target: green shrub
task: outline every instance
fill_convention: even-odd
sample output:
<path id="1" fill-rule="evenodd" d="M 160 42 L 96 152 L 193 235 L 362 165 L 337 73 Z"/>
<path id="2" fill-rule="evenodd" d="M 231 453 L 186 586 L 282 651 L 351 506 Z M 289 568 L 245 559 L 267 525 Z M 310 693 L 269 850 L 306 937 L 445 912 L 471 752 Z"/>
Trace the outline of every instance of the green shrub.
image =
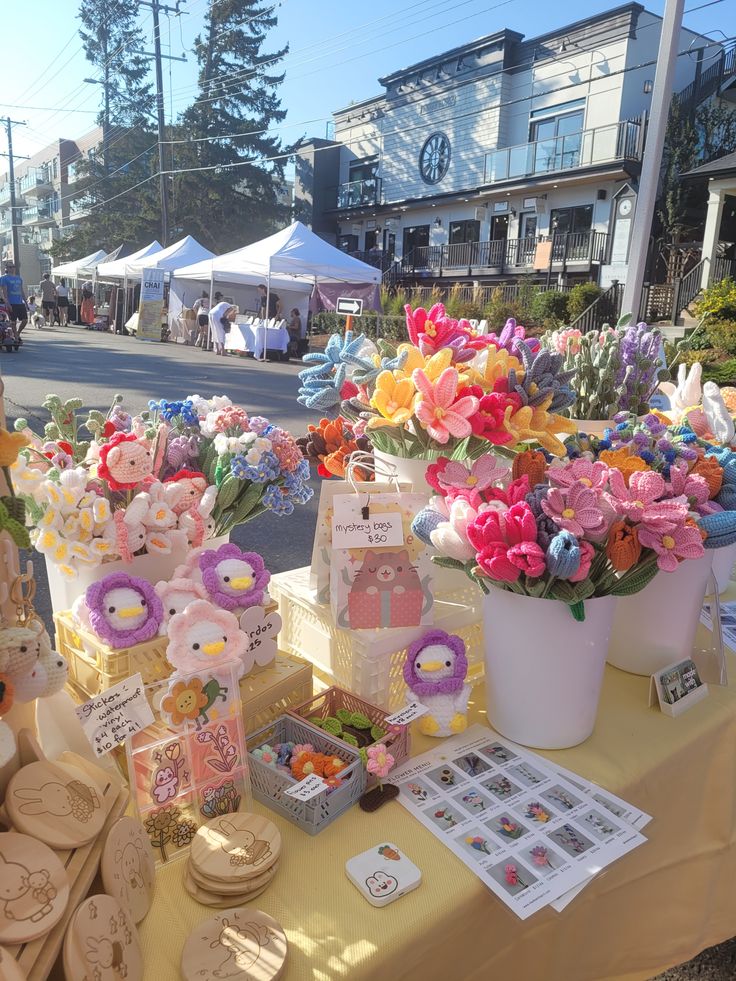
<path id="1" fill-rule="evenodd" d="M 704 365 L 703 372 L 703 382 L 708 381 L 713 381 L 720 385 L 732 385 L 736 384 L 736 357 L 731 359 L 717 363 Z"/>
<path id="2" fill-rule="evenodd" d="M 736 321 L 736 281 L 730 277 L 710 286 L 704 290 L 702 296 L 695 304 L 696 313 L 700 317 L 707 316 L 715 320 L 730 321 Z"/>
<path id="3" fill-rule="evenodd" d="M 601 288 L 597 284 L 592 283 L 580 283 L 573 287 L 568 294 L 567 312 L 570 321 L 581 315 L 597 298 L 602 292 Z"/>
<path id="4" fill-rule="evenodd" d="M 706 334 L 710 346 L 714 348 L 718 351 L 728 355 L 736 355 L 736 319 L 732 320 L 728 320 L 708 321 L 707 325 Z"/>
<path id="5" fill-rule="evenodd" d="M 564 323 L 568 316 L 568 297 L 566 293 L 550 290 L 543 292 L 538 292 L 533 299 L 531 309 L 533 322 L 546 324 L 549 320 L 556 323 Z"/>

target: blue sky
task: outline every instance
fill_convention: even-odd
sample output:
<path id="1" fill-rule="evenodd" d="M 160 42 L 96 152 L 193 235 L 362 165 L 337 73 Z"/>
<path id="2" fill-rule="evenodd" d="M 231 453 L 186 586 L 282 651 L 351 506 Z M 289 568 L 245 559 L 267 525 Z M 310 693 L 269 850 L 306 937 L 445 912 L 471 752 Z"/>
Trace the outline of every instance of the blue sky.
<path id="1" fill-rule="evenodd" d="M 289 42 L 291 50 L 283 65 L 287 75 L 280 94 L 289 116 L 279 129 L 288 143 L 302 135 L 323 136 L 332 110 L 380 92 L 377 77 L 506 26 L 532 36 L 616 5 L 598 0 L 569 0 L 564 5 L 531 0 L 373 0 L 367 4 L 349 0 L 281 0 L 278 11 L 279 25 L 272 35 L 272 48 Z M 5 45 L 0 103 L 0 112 L 29 123 L 14 130 L 16 153 L 33 154 L 54 138 L 79 136 L 93 126 L 101 88 L 81 81 L 94 73 L 84 57 L 76 30 L 79 0 L 5 0 L 3 7 L 3 36 L 12 42 Z M 194 96 L 196 66 L 190 49 L 210 0 L 191 0 L 182 6 L 189 14 L 161 22 L 164 48 L 177 56 L 187 52 L 189 63 L 164 63 L 167 117 L 184 109 Z M 685 26 L 720 37 L 719 30 L 731 34 L 736 20 L 736 0 L 720 0 L 685 16 Z M 149 8 L 141 7 L 141 21 L 150 51 L 151 21 Z M 661 14 L 664 0 L 652 0 L 646 8 Z M 701 6 L 706 0 L 686 0 L 686 10 Z"/>

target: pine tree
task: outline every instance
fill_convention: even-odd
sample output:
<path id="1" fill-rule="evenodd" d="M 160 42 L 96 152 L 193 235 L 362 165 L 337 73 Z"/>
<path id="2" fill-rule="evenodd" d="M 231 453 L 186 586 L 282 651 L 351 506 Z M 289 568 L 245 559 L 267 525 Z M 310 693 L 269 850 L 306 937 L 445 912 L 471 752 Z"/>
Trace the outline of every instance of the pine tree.
<path id="1" fill-rule="evenodd" d="M 278 23 L 270 8 L 256 0 L 221 0 L 209 7 L 202 34 L 196 38 L 194 50 L 199 64 L 198 96 L 182 117 L 182 132 L 189 143 L 171 145 L 172 169 L 215 168 L 176 175 L 174 182 L 174 222 L 182 234 L 189 233 L 215 252 L 226 251 L 271 233 L 288 220 L 288 211 L 277 203 L 276 188 L 283 179 L 284 160 L 263 160 L 285 154 L 280 140 L 264 131 L 286 118 L 276 91 L 284 76 L 274 70 L 289 48 L 270 53 L 262 51 L 268 31 Z M 240 132 L 250 135 L 233 137 Z"/>

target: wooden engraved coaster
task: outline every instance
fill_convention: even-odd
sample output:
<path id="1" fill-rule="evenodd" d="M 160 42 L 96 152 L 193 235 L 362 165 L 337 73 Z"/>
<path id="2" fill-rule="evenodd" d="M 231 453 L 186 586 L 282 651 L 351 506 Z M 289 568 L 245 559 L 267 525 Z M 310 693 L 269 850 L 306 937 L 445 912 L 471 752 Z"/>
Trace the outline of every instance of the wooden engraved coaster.
<path id="1" fill-rule="evenodd" d="M 281 848 L 281 837 L 278 828 L 264 816 L 241 812 L 218 817 L 199 828 L 191 845 L 190 861 L 202 875 L 211 880 L 232 882 L 248 880 L 262 873 L 279 859 Z"/>
<path id="2" fill-rule="evenodd" d="M 136 929 L 126 912 L 115 898 L 105 895 L 95 895 L 83 901 L 72 917 L 64 941 L 63 958 L 66 981 L 79 981 L 83 979 L 124 978 L 128 981 L 143 981 L 143 959 Z"/>
<path id="3" fill-rule="evenodd" d="M 69 884 L 66 872 L 56 854 L 43 843 L 25 835 L 9 832 L 0 834 L 0 943 L 11 944 L 28 942 L 44 935 L 62 918 L 69 896 Z"/>
<path id="4" fill-rule="evenodd" d="M 102 883 L 107 894 L 117 899 L 136 924 L 145 917 L 151 905 L 155 884 L 155 864 L 148 836 L 142 824 L 134 818 L 126 816 L 117 821 L 110 830 L 102 853 L 101 866 Z"/>
<path id="5" fill-rule="evenodd" d="M 38 838 L 52 847 L 62 849 L 78 847 L 91 841 L 99 834 L 105 822 L 107 810 L 102 804 L 102 789 L 84 772 L 73 765 L 40 761 L 25 766 L 14 775 L 8 786 L 5 802 L 8 814 L 14 826 L 20 831 Z"/>
<path id="6" fill-rule="evenodd" d="M 282 976 L 287 953 L 287 940 L 283 930 L 276 920 L 261 911 L 243 908 L 230 908 L 198 925 L 186 941 L 182 954 L 181 970 L 184 981 L 199 981 L 203 978 L 233 978 L 245 981 L 275 981 Z"/>

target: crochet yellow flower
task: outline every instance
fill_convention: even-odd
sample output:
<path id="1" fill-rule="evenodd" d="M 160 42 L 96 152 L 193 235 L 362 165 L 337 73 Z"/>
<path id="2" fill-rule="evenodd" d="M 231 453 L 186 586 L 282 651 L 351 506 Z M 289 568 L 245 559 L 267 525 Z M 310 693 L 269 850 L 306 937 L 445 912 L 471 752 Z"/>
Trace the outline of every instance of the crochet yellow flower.
<path id="1" fill-rule="evenodd" d="M 15 462 L 21 449 L 30 444 L 30 439 L 22 433 L 15 432 L 11 433 L 4 429 L 0 428 L 0 467 L 9 467 Z"/>
<path id="2" fill-rule="evenodd" d="M 489 346 L 485 363 L 482 369 L 470 369 L 472 382 L 479 385 L 487 391 L 492 390 L 495 382 L 500 378 L 508 377 L 510 370 L 514 369 L 517 373 L 517 378 L 521 381 L 525 375 L 522 363 L 505 349 L 496 350 L 493 346 Z"/>
<path id="3" fill-rule="evenodd" d="M 645 461 L 638 456 L 631 455 L 627 447 L 616 450 L 605 450 L 600 453 L 599 459 L 610 467 L 619 470 L 623 475 L 626 486 L 628 486 L 630 478 L 634 472 L 651 470 L 651 468 Z"/>
<path id="4" fill-rule="evenodd" d="M 514 413 L 513 406 L 508 406 L 505 412 L 504 427 L 513 435 L 515 442 L 532 441 L 538 442 L 542 447 L 557 456 L 562 456 L 566 453 L 564 445 L 557 437 L 557 433 L 574 433 L 578 430 L 572 420 L 548 413 L 547 409 L 551 402 L 551 397 L 538 406 L 523 406 Z"/>
<path id="5" fill-rule="evenodd" d="M 416 394 L 415 384 L 409 378 L 395 378 L 391 371 L 385 370 L 379 374 L 376 380 L 376 388 L 371 398 L 370 403 L 381 415 L 369 418 L 367 426 L 372 429 L 387 426 L 399 427 L 411 419 L 413 402 Z"/>
<path id="6" fill-rule="evenodd" d="M 439 376 L 446 368 L 451 366 L 452 360 L 452 350 L 448 348 L 442 348 L 427 359 L 417 348 L 409 344 L 400 344 L 397 352 L 402 353 L 405 349 L 410 353 L 402 371 L 397 372 L 396 376 L 400 378 L 411 378 L 413 371 L 418 368 L 424 371 L 431 382 L 436 381 Z"/>

